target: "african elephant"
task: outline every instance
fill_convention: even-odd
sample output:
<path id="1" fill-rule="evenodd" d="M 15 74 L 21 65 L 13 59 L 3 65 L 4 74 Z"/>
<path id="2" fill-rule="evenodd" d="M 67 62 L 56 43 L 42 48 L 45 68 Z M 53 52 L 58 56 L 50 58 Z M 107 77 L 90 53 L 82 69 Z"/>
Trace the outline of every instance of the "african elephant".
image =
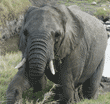
<path id="1" fill-rule="evenodd" d="M 107 34 L 105 29 L 102 23 L 96 18 L 82 11 L 77 7 L 75 6 L 71 6 L 67 7 L 63 5 L 58 5 L 60 6 L 43 6 L 39 8 L 35 7 L 30 7 L 27 11 L 24 17 L 24 19 L 22 27 L 20 34 L 19 48 L 22 52 L 22 61 L 18 64 L 16 68 L 21 68 L 19 67 L 25 66 L 25 71 L 24 75 L 28 79 L 29 83 L 30 86 L 33 87 L 34 91 L 32 92 L 36 92 L 45 88 L 46 84 L 46 80 L 45 76 L 46 74 L 47 78 L 54 82 L 54 83 L 59 84 L 62 86 L 63 94 L 62 92 L 61 104 L 66 104 L 70 102 L 74 102 L 74 90 L 80 85 L 82 85 L 82 90 L 84 98 L 88 98 L 89 99 L 93 98 L 97 98 L 97 93 L 99 85 L 102 75 L 104 63 L 104 56 L 107 43 Z M 17 89 L 17 85 L 19 84 L 19 87 L 23 90 L 22 84 L 21 84 L 17 83 L 16 82 L 16 86 L 9 87 L 14 84 L 12 82 L 9 86 L 7 92 L 8 97 L 6 98 L 13 102 L 15 101 L 16 97 L 15 91 L 17 91 L 19 97 L 19 90 Z M 17 77 L 15 80 L 18 81 Z M 24 82 L 22 81 L 22 79 L 20 83 Z M 8 92 L 11 88 L 12 90 Z M 19 69 L 18 74 L 20 70 L 21 69 Z"/>

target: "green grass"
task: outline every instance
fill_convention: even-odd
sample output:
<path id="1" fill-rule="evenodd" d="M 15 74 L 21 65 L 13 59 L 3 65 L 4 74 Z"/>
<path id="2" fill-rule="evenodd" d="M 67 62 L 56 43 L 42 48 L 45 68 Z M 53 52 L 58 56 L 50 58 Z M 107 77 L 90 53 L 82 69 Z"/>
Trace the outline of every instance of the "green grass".
<path id="1" fill-rule="evenodd" d="M 103 95 L 99 95 L 98 99 L 94 100 L 92 99 L 90 100 L 86 99 L 78 103 L 79 104 L 110 104 L 110 92 L 108 93 L 107 93 Z"/>
<path id="2" fill-rule="evenodd" d="M 96 17 L 101 17 L 102 16 L 106 17 L 110 15 L 110 8 L 107 6 L 109 6 L 108 1 L 110 1 L 110 0 L 84 0 L 80 1 L 74 0 L 66 0 L 59 2 L 59 4 L 63 4 L 62 3 L 66 5 L 67 6 L 73 5 L 77 5 L 81 7 L 80 8 L 84 11 L 97 11 L 93 13 Z M 92 5 L 90 4 L 94 1 L 97 2 L 97 5 Z M 88 4 L 85 6 L 81 4 L 83 4 Z M 99 5 L 106 5 L 101 7 Z M 106 10 L 104 10 L 105 7 Z M 69 2 L 70 1 L 72 2 Z"/>
<path id="3" fill-rule="evenodd" d="M 100 16 L 104 16 L 105 17 L 110 15 L 110 9 L 109 9 L 105 7 L 100 7 L 101 8 L 97 8 L 97 12 L 93 14 L 97 17 Z M 106 10 L 103 9 L 105 8 Z"/>
<path id="4" fill-rule="evenodd" d="M 19 14 L 23 12 L 29 5 L 31 5 L 29 1 L 27 0 L 1 0 L 0 2 L 0 6 L 2 9 L 0 12 L 0 13 L 3 19 L 3 17 L 6 17 L 6 19 L 10 19 L 17 18 Z"/>
<path id="5" fill-rule="evenodd" d="M 3 98 L 5 95 L 6 90 L 8 86 L 8 85 L 12 79 L 15 74 L 16 74 L 17 71 L 18 70 L 14 68 L 19 62 L 21 60 L 21 56 L 20 52 L 18 53 L 14 53 L 6 54 L 6 56 L 2 56 L 0 59 L 0 101 L 5 100 Z"/>
<path id="6" fill-rule="evenodd" d="M 25 9 L 27 9 L 30 4 L 31 6 L 31 3 L 27 0 L 0 0 L 0 26 L 1 24 L 4 28 L 6 25 L 6 20 L 10 20 L 17 19 L 19 15 L 20 14 L 24 13 Z M 1 38 L 1 33 L 0 36 Z"/>
<path id="7" fill-rule="evenodd" d="M 77 0 L 62 0 L 65 2 L 73 1 L 74 2 L 89 2 L 87 3 L 96 2 L 98 3 L 99 2 L 105 2 L 110 1 L 110 0 L 79 0 L 81 1 Z"/>

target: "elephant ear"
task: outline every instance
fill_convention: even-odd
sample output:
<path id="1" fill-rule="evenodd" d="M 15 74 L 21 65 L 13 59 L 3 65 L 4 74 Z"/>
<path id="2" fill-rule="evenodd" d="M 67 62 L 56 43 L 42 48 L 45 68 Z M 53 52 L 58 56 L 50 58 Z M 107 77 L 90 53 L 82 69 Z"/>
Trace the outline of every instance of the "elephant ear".
<path id="1" fill-rule="evenodd" d="M 19 43 L 18 47 L 19 45 L 19 50 L 23 52 L 21 53 L 24 53 L 26 45 L 26 38 L 23 31 L 23 26 L 24 26 L 23 24 L 20 31 L 19 39 Z"/>
<path id="2" fill-rule="evenodd" d="M 62 5 L 59 7 L 62 13 L 65 14 L 66 18 L 65 16 L 66 20 L 66 24 L 62 27 L 66 28 L 63 30 L 65 30 L 64 33 L 64 39 L 63 39 L 61 44 L 58 50 L 57 55 L 60 56 L 61 60 L 62 59 L 71 53 L 72 50 L 75 50 L 75 46 L 76 48 L 77 46 L 80 42 L 83 36 L 84 36 L 83 21 L 79 18 L 77 14 L 75 14 L 74 15 L 74 10 L 75 12 L 76 13 L 77 11 L 81 11 L 80 10 L 79 8 L 76 8 L 76 6 L 71 7 L 71 8 L 67 8 L 66 6 Z M 70 9 L 72 8 L 72 10 Z"/>

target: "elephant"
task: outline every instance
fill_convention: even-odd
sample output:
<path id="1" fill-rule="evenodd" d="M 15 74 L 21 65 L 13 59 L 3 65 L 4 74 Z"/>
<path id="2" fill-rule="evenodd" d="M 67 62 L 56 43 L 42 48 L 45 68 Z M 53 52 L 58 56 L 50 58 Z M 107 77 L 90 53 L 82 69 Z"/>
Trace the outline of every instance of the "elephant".
<path id="1" fill-rule="evenodd" d="M 46 82 L 47 78 L 53 82 L 62 86 L 62 96 L 59 103 L 64 104 L 74 103 L 74 93 L 75 89 L 82 85 L 82 91 L 84 98 L 91 99 L 95 99 L 99 96 L 97 94 L 103 71 L 104 62 L 105 58 L 104 57 L 107 44 L 107 34 L 106 30 L 101 22 L 95 17 L 84 12 L 80 10 L 80 8 L 74 5 L 67 7 L 64 5 L 60 5 L 50 6 L 46 5 L 38 8 L 34 6 L 29 7 L 24 17 L 24 19 L 20 33 L 19 48 L 22 53 L 22 59 L 20 63 L 15 67 L 19 69 L 17 74 L 15 76 L 14 80 L 9 85 L 7 91 L 7 104 L 12 104 L 16 101 L 17 97 L 21 98 L 22 93 L 24 90 L 25 84 L 24 86 L 24 81 L 28 82 L 28 88 L 32 87 L 34 93 L 43 89 L 46 87 Z M 24 76 L 22 81 L 18 76 L 20 73 Z M 24 69 L 24 74 L 20 71 Z M 23 91 L 19 93 L 19 89 Z"/>

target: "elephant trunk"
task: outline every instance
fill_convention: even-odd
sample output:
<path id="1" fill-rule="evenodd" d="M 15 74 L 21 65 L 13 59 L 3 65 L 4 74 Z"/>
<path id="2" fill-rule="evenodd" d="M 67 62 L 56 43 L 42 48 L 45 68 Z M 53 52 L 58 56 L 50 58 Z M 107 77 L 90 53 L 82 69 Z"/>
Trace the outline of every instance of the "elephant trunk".
<path id="1" fill-rule="evenodd" d="M 32 80 L 32 78 L 35 79 L 35 77 L 40 76 L 42 76 L 44 72 L 46 65 L 48 56 L 47 58 L 47 49 L 48 45 L 46 43 L 43 39 L 34 39 L 33 41 L 32 39 L 31 45 L 29 49 L 29 55 L 28 59 L 29 65 L 29 76 Z"/>
<path id="2" fill-rule="evenodd" d="M 12 96 L 8 95 L 7 98 L 7 103 L 5 104 L 14 104 L 15 102 L 14 92 L 10 94 L 14 96 Z"/>
<path id="3" fill-rule="evenodd" d="M 27 68 L 26 69 L 27 71 L 25 72 L 28 72 L 28 77 L 32 83 L 32 81 L 36 81 L 34 80 L 40 78 L 44 75 L 45 67 L 46 69 L 46 64 L 49 63 L 50 70 L 53 75 L 55 74 L 54 66 L 53 64 L 54 54 L 52 45 L 49 39 L 44 36 L 33 36 L 35 37 L 30 37 L 28 41 L 28 44 L 26 49 L 28 50 L 26 51 L 25 52 L 26 55 L 23 55 L 26 57 L 23 57 L 22 61 L 14 68 L 19 68 L 24 64 L 26 63 Z M 39 38 L 40 37 L 42 38 Z"/>

